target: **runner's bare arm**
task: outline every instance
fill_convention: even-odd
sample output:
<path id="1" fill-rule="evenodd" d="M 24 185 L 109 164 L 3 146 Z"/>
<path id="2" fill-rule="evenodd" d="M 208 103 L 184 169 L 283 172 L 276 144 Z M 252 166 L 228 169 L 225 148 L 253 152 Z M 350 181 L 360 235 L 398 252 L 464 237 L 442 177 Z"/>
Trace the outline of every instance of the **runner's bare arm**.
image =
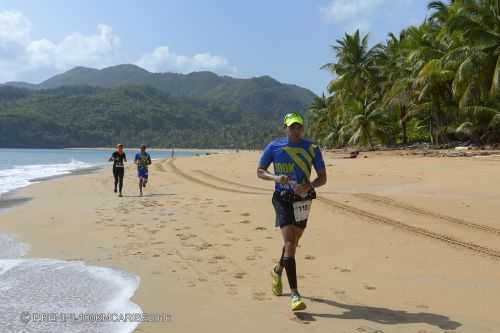
<path id="1" fill-rule="evenodd" d="M 301 184 L 296 187 L 295 190 L 296 193 L 306 193 L 314 188 L 316 188 L 325 185 L 327 181 L 326 169 L 325 169 L 318 171 L 316 170 L 317 174 L 317 178 L 315 179 L 310 183 Z"/>
<path id="2" fill-rule="evenodd" d="M 264 180 L 269 180 L 277 182 L 283 184 L 287 184 L 288 182 L 288 176 L 284 175 L 276 175 L 272 173 L 271 173 L 265 169 L 261 168 L 257 168 L 257 177 Z"/>
<path id="3" fill-rule="evenodd" d="M 317 178 L 310 184 L 315 188 L 325 185 L 327 182 L 327 178 L 326 169 L 322 169 L 324 170 L 317 171 Z"/>

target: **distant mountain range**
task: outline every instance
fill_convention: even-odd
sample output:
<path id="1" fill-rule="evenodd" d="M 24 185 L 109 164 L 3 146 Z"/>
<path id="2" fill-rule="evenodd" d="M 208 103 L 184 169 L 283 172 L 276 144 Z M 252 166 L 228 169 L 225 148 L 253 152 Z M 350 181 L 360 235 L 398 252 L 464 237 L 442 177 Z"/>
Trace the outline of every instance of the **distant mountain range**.
<path id="1" fill-rule="evenodd" d="M 119 65 L 98 70 L 90 68 L 78 67 L 53 77 L 39 84 L 20 82 L 8 82 L 0 86 L 0 147 L 94 146 L 111 145 L 118 141 L 131 145 L 146 141 L 157 146 L 210 147 L 261 147 L 270 137 L 279 134 L 280 119 L 285 113 L 293 111 L 305 112 L 315 96 L 311 91 L 297 86 L 281 83 L 268 76 L 245 79 L 219 76 L 211 72 L 194 72 L 190 74 L 152 73 L 134 65 Z M 30 134 L 25 133 L 27 124 L 31 125 Z M 96 116 L 97 125 L 91 121 L 92 116 Z"/>

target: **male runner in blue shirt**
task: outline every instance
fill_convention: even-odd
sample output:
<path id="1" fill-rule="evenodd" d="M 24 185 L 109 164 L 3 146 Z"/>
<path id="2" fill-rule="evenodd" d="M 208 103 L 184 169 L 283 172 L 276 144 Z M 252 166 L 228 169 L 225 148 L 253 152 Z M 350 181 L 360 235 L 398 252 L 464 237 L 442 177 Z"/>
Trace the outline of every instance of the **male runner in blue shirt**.
<path id="1" fill-rule="evenodd" d="M 258 177 L 265 180 L 271 180 L 276 183 L 272 201 L 276 214 L 276 226 L 280 227 L 284 243 L 280 260 L 272 271 L 272 292 L 278 296 L 282 294 L 282 287 L 281 276 L 285 268 L 290 288 L 292 301 L 291 307 L 292 311 L 304 310 L 306 306 L 302 300 L 298 291 L 295 255 L 295 251 L 299 240 L 306 226 L 312 200 L 316 195 L 314 189 L 325 184 L 327 180 L 326 170 L 320 149 L 309 140 L 303 139 L 304 127 L 304 119 L 299 113 L 290 113 L 285 116 L 283 121 L 287 136 L 273 141 L 266 147 L 261 157 L 257 171 Z M 314 166 L 318 178 L 310 182 L 311 171 Z M 272 162 L 274 167 L 274 174 L 267 170 Z"/>
<path id="2" fill-rule="evenodd" d="M 135 161 L 134 161 L 137 166 L 138 170 L 139 183 L 140 195 L 141 197 L 143 194 L 143 187 L 146 187 L 146 185 L 148 181 L 148 166 L 152 163 L 150 155 L 146 152 L 146 147 L 145 145 L 141 145 L 140 152 L 135 155 Z"/>

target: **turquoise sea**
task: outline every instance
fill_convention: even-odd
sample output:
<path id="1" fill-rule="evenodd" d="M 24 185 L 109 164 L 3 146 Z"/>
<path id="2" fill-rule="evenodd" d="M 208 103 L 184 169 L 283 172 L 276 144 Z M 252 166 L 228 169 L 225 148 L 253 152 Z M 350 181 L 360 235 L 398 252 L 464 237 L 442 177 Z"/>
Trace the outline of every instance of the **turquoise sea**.
<path id="1" fill-rule="evenodd" d="M 79 170 L 104 166 L 108 164 L 107 160 L 114 150 L 92 149 L 0 149 L 0 196 L 4 193 L 26 186 L 42 178 L 64 175 Z M 171 150 L 153 150 L 149 152 L 153 159 L 161 159 L 171 157 Z M 191 156 L 197 153 L 187 151 L 175 150 L 175 157 Z M 133 162 L 133 159 L 137 150 L 129 150 L 125 150 L 129 163 Z"/>

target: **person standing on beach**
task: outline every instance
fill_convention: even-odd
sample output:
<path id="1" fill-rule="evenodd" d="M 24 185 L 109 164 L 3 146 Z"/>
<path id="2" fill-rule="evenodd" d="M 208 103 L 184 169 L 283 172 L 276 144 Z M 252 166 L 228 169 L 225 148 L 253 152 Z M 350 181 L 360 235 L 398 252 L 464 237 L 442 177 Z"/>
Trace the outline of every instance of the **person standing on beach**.
<path id="1" fill-rule="evenodd" d="M 152 163 L 150 155 L 146 151 L 146 147 L 145 145 L 141 145 L 140 152 L 138 152 L 135 156 L 135 163 L 137 166 L 138 170 L 139 184 L 140 196 L 144 195 L 143 194 L 143 188 L 145 188 L 148 181 L 148 166 Z"/>
<path id="2" fill-rule="evenodd" d="M 325 164 L 319 147 L 310 141 L 303 138 L 304 128 L 304 119 L 299 113 L 290 113 L 284 116 L 283 124 L 287 136 L 273 141 L 266 147 L 261 157 L 257 171 L 257 176 L 261 179 L 275 181 L 275 190 L 272 200 L 276 215 L 276 227 L 280 228 L 284 243 L 279 262 L 272 270 L 272 293 L 277 296 L 282 295 L 283 289 L 281 278 L 283 269 L 285 269 L 291 292 L 291 311 L 305 310 L 306 305 L 302 300 L 298 291 L 295 255 L 298 242 L 306 227 L 312 201 L 316 197 L 315 188 L 326 184 L 327 178 Z M 312 166 L 316 170 L 317 178 L 310 182 L 310 177 Z M 271 163 L 273 163 L 274 174 L 267 170 Z"/>
<path id="3" fill-rule="evenodd" d="M 114 192 L 117 193 L 117 186 L 119 186 L 119 196 L 122 197 L 122 193 L 124 174 L 124 162 L 127 162 L 126 155 L 123 149 L 124 148 L 123 144 L 117 144 L 117 151 L 113 152 L 109 160 L 110 162 L 113 161 L 113 165 L 114 187 Z"/>

